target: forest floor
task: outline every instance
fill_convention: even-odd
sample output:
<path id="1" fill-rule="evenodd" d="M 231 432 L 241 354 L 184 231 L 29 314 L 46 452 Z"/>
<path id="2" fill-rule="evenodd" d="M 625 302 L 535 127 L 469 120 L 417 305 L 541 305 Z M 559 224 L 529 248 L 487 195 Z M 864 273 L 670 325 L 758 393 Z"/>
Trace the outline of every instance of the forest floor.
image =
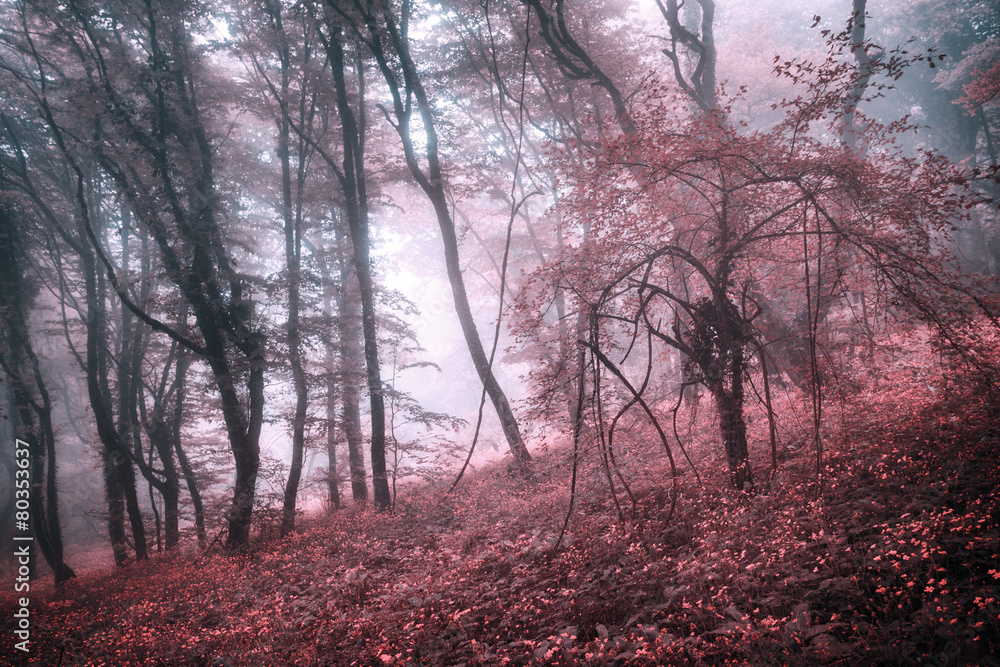
<path id="1" fill-rule="evenodd" d="M 1000 665 L 1000 579 L 1000 433 L 996 409 L 981 401 L 964 398 L 912 409 L 909 416 L 876 412 L 843 424 L 825 453 L 821 494 L 815 482 L 815 450 L 782 446 L 778 473 L 750 495 L 727 490 L 720 452 L 690 445 L 703 483 L 682 467 L 675 507 L 672 478 L 662 450 L 647 444 L 619 457 L 632 497 L 618 485 L 619 517 L 598 457 L 584 458 L 579 470 L 575 510 L 559 549 L 555 548 L 569 502 L 571 450 L 560 446 L 538 454 L 528 477 L 511 477 L 502 465 L 473 474 L 451 495 L 444 487 L 412 490 L 391 515 L 353 509 L 304 520 L 301 533 L 288 539 L 258 542 L 250 556 L 188 555 L 162 556 L 122 571 L 85 574 L 61 588 L 32 587 L 30 664 L 55 665 L 570 665 Z M 12 644 L 13 595 L 0 592 L 5 653 Z"/>

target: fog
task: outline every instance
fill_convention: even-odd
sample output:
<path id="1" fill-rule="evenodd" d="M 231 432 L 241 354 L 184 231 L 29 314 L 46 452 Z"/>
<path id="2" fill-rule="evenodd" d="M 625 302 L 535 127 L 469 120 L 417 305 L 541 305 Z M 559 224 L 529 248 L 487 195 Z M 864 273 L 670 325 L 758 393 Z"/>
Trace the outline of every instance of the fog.
<path id="1" fill-rule="evenodd" d="M 161 6 L 164 36 L 152 30 L 139 3 L 88 3 L 82 15 L 50 2 L 1 3 L 0 190 L 5 260 L 18 268 L 4 283 L 0 525 L 6 555 L 15 526 L 14 440 L 32 443 L 33 521 L 63 532 L 58 551 L 78 572 L 144 558 L 135 531 L 151 552 L 243 543 L 293 531 L 296 520 L 362 502 L 386 511 L 424 485 L 451 485 L 475 440 L 470 469 L 525 466 L 532 456 L 582 443 L 578 408 L 599 413 L 598 432 L 635 394 L 666 420 L 680 390 L 714 392 L 709 365 L 735 363 L 733 349 L 770 349 L 781 386 L 802 392 L 802 414 L 820 424 L 818 356 L 833 369 L 863 364 L 843 350 L 911 318 L 889 288 L 920 277 L 888 259 L 869 272 L 811 217 L 826 202 L 836 216 L 901 230 L 897 247 L 955 254 L 962 272 L 986 281 L 997 275 L 1000 252 L 995 196 L 996 73 L 1000 20 L 995 3 L 914 1 L 867 7 L 866 34 L 852 33 L 852 2 L 713 2 L 598 2 L 567 6 L 569 28 L 552 23 L 556 5 L 535 1 L 418 3 L 375 31 L 346 2 L 324 15 L 320 3 L 196 3 L 198 11 Z M 769 184 L 808 178 L 783 172 L 745 192 L 731 190 L 741 224 L 802 216 L 817 228 L 799 259 L 800 245 L 741 248 L 720 279 L 714 242 L 700 239 L 720 208 L 691 181 L 676 186 L 649 171 L 689 149 L 691 164 L 710 164 L 693 143 L 718 134 L 719 148 L 761 140 L 748 154 L 776 173 L 799 158 L 795 141 L 811 142 L 807 156 L 850 183 L 823 184 L 789 205 Z M 727 293 L 745 340 L 706 351 L 705 368 L 692 370 L 695 333 L 709 319 L 697 301 Z M 939 152 L 955 175 L 927 185 L 918 203 L 888 202 L 900 182 L 926 183 L 911 162 Z M 959 321 L 936 311 L 951 286 L 913 289 L 930 324 Z M 189 486 L 197 479 L 204 508 L 200 537 Z M 768 376 L 749 361 L 723 376 Z M 655 283 L 665 299 L 652 305 L 642 290 Z M 848 191 L 880 177 L 885 191 Z M 600 382 L 621 382 L 598 404 Z M 907 215 L 934 228 L 907 231 Z M 597 370 L 580 381 L 585 355 Z M 470 322 L 477 328 L 480 349 L 470 347 Z M 755 483 L 733 468 L 739 489 Z M 961 203 L 943 192 L 962 185 Z M 684 146 L 675 138 L 701 125 Z M 887 266 L 907 276 L 878 277 Z M 653 264 L 669 254 L 673 268 Z"/>

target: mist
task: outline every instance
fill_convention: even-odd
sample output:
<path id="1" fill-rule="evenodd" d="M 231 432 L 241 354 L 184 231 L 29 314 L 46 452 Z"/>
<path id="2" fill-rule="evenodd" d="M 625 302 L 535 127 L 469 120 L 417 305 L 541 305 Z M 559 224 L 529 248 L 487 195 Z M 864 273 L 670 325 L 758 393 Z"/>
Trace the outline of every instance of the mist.
<path id="1" fill-rule="evenodd" d="M 741 0 L 339 2 L 165 3 L 0 1 L 0 468 L 0 572 L 9 656 L 113 664 L 719 664 L 728 660 L 765 664 L 987 664 L 999 646 L 995 592 L 997 410 L 1000 340 L 997 128 L 1000 123 L 1000 10 L 991 2 L 748 2 Z M 102 646 L 66 629 L 93 604 L 135 610 L 153 598 L 158 567 L 176 582 L 207 566 L 228 574 L 203 579 L 220 626 L 184 625 L 185 643 L 116 634 Z M 298 572 L 300 594 L 263 575 L 274 565 Z M 251 601 L 302 595 L 312 605 L 293 612 Z M 298 628 L 284 639 L 245 644 L 274 623 Z M 915 534 L 928 540 L 912 560 L 894 558 Z M 200 596 L 181 585 L 159 614 Z M 240 580 L 245 597 L 223 595 L 225 576 Z M 134 582 L 136 596 L 117 599 L 116 582 Z M 134 626 L 156 635 L 168 628 L 146 618 Z"/>

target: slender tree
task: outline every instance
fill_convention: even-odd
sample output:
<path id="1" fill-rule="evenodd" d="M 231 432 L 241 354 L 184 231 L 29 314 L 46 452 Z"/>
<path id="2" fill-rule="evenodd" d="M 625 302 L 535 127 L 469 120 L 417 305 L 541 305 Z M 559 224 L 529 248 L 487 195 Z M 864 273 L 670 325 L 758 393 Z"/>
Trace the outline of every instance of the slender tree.
<path id="1" fill-rule="evenodd" d="M 338 371 L 341 396 L 341 423 L 344 436 L 347 441 L 352 495 L 355 502 L 366 502 L 368 498 L 367 476 L 364 457 L 359 388 L 364 382 L 361 324 L 362 316 L 359 304 L 359 285 L 349 251 L 349 231 L 343 229 L 343 217 L 338 210 L 332 214 L 334 229 L 334 253 L 339 280 L 334 288 L 334 298 L 337 308 Z"/>
<path id="2" fill-rule="evenodd" d="M 372 486 L 374 503 L 381 509 L 389 509 L 392 501 L 390 493 L 386 464 L 385 404 L 380 367 L 373 278 L 370 257 L 369 207 L 365 161 L 365 107 L 364 68 L 359 58 L 356 70 L 358 86 L 356 113 L 348 98 L 347 75 L 343 44 L 339 26 L 332 24 L 323 41 L 329 59 L 336 92 L 336 103 L 341 124 L 343 158 L 341 171 L 336 172 L 343 190 L 345 217 L 349 225 L 353 250 L 353 266 L 358 281 L 362 312 L 362 324 L 367 382 L 370 401 Z"/>
<path id="3" fill-rule="evenodd" d="M 405 160 L 409 172 L 433 206 L 444 245 L 446 265 L 456 310 L 474 366 L 493 404 L 514 459 L 520 465 L 529 461 L 531 457 L 522 439 L 519 427 L 508 400 L 496 378 L 481 340 L 472 313 L 462 271 L 456 229 L 446 193 L 446 180 L 442 168 L 436 124 L 430 99 L 411 53 L 408 29 L 412 4 L 407 0 L 403 0 L 397 13 L 388 2 L 364 3 L 328 3 L 329 8 L 347 24 L 355 36 L 371 54 L 391 96 L 392 123 L 401 141 Z M 414 140 L 414 119 L 418 122 L 425 138 L 419 155 Z"/>
<path id="4" fill-rule="evenodd" d="M 22 29 L 11 41 L 11 48 L 26 58 L 8 69 L 21 73 L 18 82 L 37 106 L 56 144 L 74 170 L 81 213 L 80 225 L 119 299 L 142 321 L 206 359 L 222 401 L 223 415 L 237 471 L 228 523 L 228 545 L 235 550 L 248 544 L 259 460 L 259 440 L 264 404 L 264 334 L 253 324 L 254 313 L 245 277 L 237 271 L 232 253 L 223 241 L 222 204 L 217 192 L 216 153 L 206 106 L 201 97 L 210 91 L 188 28 L 199 7 L 161 4 L 138 8 L 116 4 L 113 12 L 101 2 L 75 2 L 68 6 L 39 1 L 25 4 L 19 18 Z M 84 204 L 89 175 L 78 160 L 88 154 L 111 179 L 142 229 L 154 238 L 165 273 L 191 307 L 201 340 L 193 340 L 137 306 L 135 295 L 119 282 L 117 268 L 111 261 Z M 56 53 L 78 66 L 57 70 L 48 66 Z M 78 114 L 81 106 L 100 110 L 94 115 Z M 101 17 L 114 13 L 116 21 L 110 26 Z M 32 63 L 32 71 L 23 71 L 23 62 Z"/>
<path id="5" fill-rule="evenodd" d="M 28 443 L 30 455 L 31 491 L 29 499 L 32 530 L 44 557 L 53 571 L 57 585 L 75 577 L 73 570 L 65 563 L 60 520 L 55 433 L 52 422 L 52 401 L 43 376 L 40 362 L 33 348 L 27 319 L 33 292 L 25 278 L 23 235 L 14 210 L 6 201 L 0 201 L 0 315 L 3 324 L 0 328 L 0 365 L 11 385 L 13 404 L 17 419 L 15 423 L 18 438 Z"/>

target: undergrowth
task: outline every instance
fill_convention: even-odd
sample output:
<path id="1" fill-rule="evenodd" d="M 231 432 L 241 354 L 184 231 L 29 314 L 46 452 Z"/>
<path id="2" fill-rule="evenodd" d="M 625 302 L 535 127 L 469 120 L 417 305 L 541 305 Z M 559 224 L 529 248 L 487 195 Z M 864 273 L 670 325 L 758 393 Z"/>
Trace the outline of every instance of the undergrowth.
<path id="1" fill-rule="evenodd" d="M 995 408 L 984 400 L 956 394 L 948 401 L 883 411 L 881 422 L 846 405 L 828 439 L 821 480 L 816 483 L 813 451 L 783 445 L 778 472 L 752 495 L 730 491 L 707 467 L 719 453 L 690 445 L 704 483 L 685 470 L 678 479 L 676 508 L 672 478 L 653 448 L 632 447 L 629 497 L 618 489 L 624 518 L 619 518 L 595 456 L 581 462 L 577 507 L 561 544 L 556 544 L 569 500 L 569 453 L 559 448 L 537 457 L 529 477 L 512 476 L 501 466 L 469 476 L 456 493 L 429 486 L 400 501 L 393 515 L 352 508 L 309 520 L 292 539 L 257 543 L 249 555 L 169 555 L 119 571 L 88 574 L 59 588 L 32 587 L 31 663 L 49 665 L 592 665 L 996 665 L 1000 646 L 1000 507 L 996 471 L 1000 445 Z M 11 637 L 14 600 L 6 591 L 0 601 L 6 637 Z"/>

